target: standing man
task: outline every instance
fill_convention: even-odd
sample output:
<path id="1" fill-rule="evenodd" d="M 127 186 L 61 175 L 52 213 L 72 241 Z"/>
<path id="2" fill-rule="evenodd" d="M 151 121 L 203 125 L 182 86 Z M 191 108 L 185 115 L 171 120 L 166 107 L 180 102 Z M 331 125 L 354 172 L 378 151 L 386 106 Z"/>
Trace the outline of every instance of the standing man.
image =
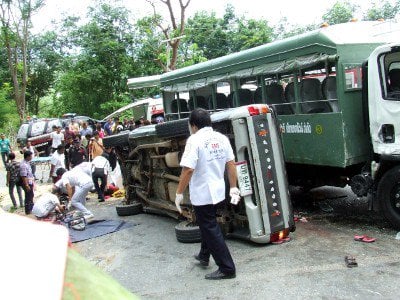
<path id="1" fill-rule="evenodd" d="M 20 206 L 21 207 L 23 207 L 22 190 L 21 186 L 17 183 L 20 172 L 20 163 L 15 160 L 15 154 L 11 152 L 10 154 L 9 152 L 8 158 L 9 162 L 7 166 L 7 171 L 6 184 L 9 188 L 9 194 L 13 204 L 14 208 L 17 208 L 17 205 L 16 200 L 14 194 L 14 187 L 16 187 L 18 195 Z"/>
<path id="2" fill-rule="evenodd" d="M 22 153 L 23 153 L 28 150 L 32 152 L 32 157 L 31 164 L 32 172 L 34 176 L 35 180 L 36 178 L 36 166 L 33 162 L 34 158 L 37 156 L 39 156 L 39 153 L 36 148 L 32 145 L 31 141 L 28 140 L 26 143 L 26 146 L 23 148 Z"/>
<path id="3" fill-rule="evenodd" d="M 61 168 L 65 168 L 65 156 L 64 152 L 65 148 L 63 145 L 59 145 L 56 151 L 52 154 L 51 158 L 50 163 L 51 164 L 49 177 L 52 178 L 53 183 L 55 183 L 60 179 L 57 175 L 57 170 Z"/>
<path id="4" fill-rule="evenodd" d="M 110 171 L 110 164 L 107 158 L 108 154 L 105 152 L 100 156 L 98 156 L 92 160 L 92 179 L 96 190 L 98 194 L 98 198 L 99 202 L 103 202 L 105 201 L 104 196 L 104 192 L 106 187 L 108 174 Z M 98 182 L 100 179 L 100 187 Z"/>
<path id="5" fill-rule="evenodd" d="M 91 128 L 89 127 L 88 126 L 87 122 L 83 122 L 82 125 L 82 129 L 80 131 L 80 136 L 83 137 L 87 135 L 88 134 L 92 135 L 93 133 Z"/>
<path id="6" fill-rule="evenodd" d="M 93 214 L 85 207 L 86 201 L 86 197 L 91 189 L 93 188 L 93 182 L 91 177 L 84 172 L 81 168 L 78 167 L 68 171 L 64 169 L 60 169 L 57 171 L 57 175 L 61 175 L 60 183 L 56 183 L 57 187 L 63 186 L 66 188 L 71 205 L 80 211 L 84 214 L 85 219 L 93 218 Z"/>
<path id="7" fill-rule="evenodd" d="M 104 130 L 107 136 L 108 135 L 112 135 L 112 130 L 113 122 L 111 118 L 110 117 L 104 126 Z"/>
<path id="8" fill-rule="evenodd" d="M 225 189 L 224 172 L 226 167 L 228 176 L 230 188 L 231 203 L 236 205 L 240 199 L 240 194 L 236 185 L 237 181 L 237 176 L 233 151 L 229 141 L 227 137 L 213 130 L 211 126 L 211 119 L 208 112 L 200 107 L 191 112 L 189 119 L 189 127 L 191 134 L 187 141 L 184 153 L 180 164 L 183 168 L 181 174 L 180 179 L 176 193 L 175 203 L 179 212 L 181 213 L 181 209 L 180 205 L 183 200 L 183 193 L 189 183 L 190 191 L 190 200 L 193 206 L 201 233 L 202 242 L 199 254 L 194 257 L 203 266 L 208 266 L 210 255 L 213 257 L 219 269 L 205 276 L 206 279 L 216 280 L 233 278 L 237 275 L 234 263 L 219 226 L 216 219 L 216 206 L 225 200 Z"/>
<path id="9" fill-rule="evenodd" d="M 33 200 L 34 196 L 33 185 L 34 187 L 34 178 L 31 167 L 30 162 L 32 159 L 32 152 L 28 150 L 24 152 L 24 160 L 21 161 L 20 166 L 20 175 L 22 179 L 22 186 L 24 190 L 25 194 L 25 212 L 26 214 L 30 214 L 32 210 L 34 204 Z"/>
<path id="10" fill-rule="evenodd" d="M 64 135 L 61 131 L 61 126 L 59 126 L 54 129 L 56 130 L 51 133 L 52 143 L 52 148 L 53 152 L 56 152 L 58 146 L 62 144 L 64 141 Z"/>
<path id="11" fill-rule="evenodd" d="M 104 150 L 102 139 L 99 136 L 99 134 L 96 130 L 94 133 L 94 137 L 92 138 L 91 139 L 89 144 L 90 158 L 92 160 L 96 157 L 102 155 L 102 154 Z"/>
<path id="12" fill-rule="evenodd" d="M 5 134 L 1 132 L 0 137 L 0 150 L 4 167 L 6 168 L 6 164 L 8 160 L 8 154 L 12 151 L 9 140 L 5 138 Z"/>
<path id="13" fill-rule="evenodd" d="M 71 169 L 78 165 L 87 160 L 86 150 L 82 145 L 81 147 L 81 142 L 78 137 L 73 141 L 73 145 L 69 147 L 69 155 L 68 159 L 69 163 L 69 169 Z"/>

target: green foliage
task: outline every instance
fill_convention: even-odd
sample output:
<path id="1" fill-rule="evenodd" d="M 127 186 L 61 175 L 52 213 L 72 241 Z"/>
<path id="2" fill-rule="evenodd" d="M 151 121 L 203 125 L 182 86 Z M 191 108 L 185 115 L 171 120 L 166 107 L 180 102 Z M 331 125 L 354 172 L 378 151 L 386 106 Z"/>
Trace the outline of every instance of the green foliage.
<path id="1" fill-rule="evenodd" d="M 372 20 L 385 19 L 385 20 L 394 18 L 400 11 L 400 0 L 398 0 L 393 4 L 392 5 L 389 1 L 385 1 L 378 4 L 374 3 L 373 3 L 371 9 L 370 7 L 364 15 L 364 19 L 367 20 Z"/>
<path id="2" fill-rule="evenodd" d="M 49 90 L 53 87 L 56 75 L 56 72 L 62 59 L 61 53 L 57 50 L 59 47 L 57 39 L 57 34 L 54 32 L 46 32 L 37 36 L 33 36 L 30 43 L 29 62 L 30 67 L 28 80 L 26 100 L 27 102 L 27 111 L 32 115 L 39 115 L 39 103 L 40 99 L 48 94 Z"/>
<path id="3" fill-rule="evenodd" d="M 355 5 L 350 4 L 350 2 L 337 1 L 333 6 L 333 7 L 326 12 L 322 17 L 323 22 L 327 22 L 330 25 L 344 23 L 349 22 L 353 17 L 356 7 Z"/>
<path id="4" fill-rule="evenodd" d="M 7 136 L 11 138 L 16 132 L 19 127 L 20 123 L 15 103 L 12 98 L 12 86 L 8 83 L 4 83 L 0 89 L 0 132 L 5 132 Z"/>
<path id="5" fill-rule="evenodd" d="M 207 59 L 211 59 L 267 43 L 272 40 L 273 29 L 269 26 L 267 21 L 251 19 L 236 16 L 233 6 L 227 5 L 223 18 L 217 18 L 215 12 L 210 12 L 202 11 L 195 14 L 194 17 L 188 19 L 185 34 L 184 44 L 188 47 L 191 45 L 197 45 L 192 49 L 191 53 L 198 52 L 194 56 L 199 58 L 203 56 Z"/>
<path id="6" fill-rule="evenodd" d="M 278 23 L 278 24 L 279 25 L 274 28 L 274 39 L 277 40 L 293 36 L 300 34 L 317 29 L 318 25 L 314 24 L 302 25 L 294 24 L 290 24 L 289 19 L 288 21 L 287 17 L 283 17 Z"/>
<path id="7" fill-rule="evenodd" d="M 109 113 L 103 104 L 108 103 L 119 103 L 127 91 L 126 83 L 128 76 L 134 65 L 134 58 L 129 54 L 133 53 L 132 44 L 132 29 L 128 19 L 128 13 L 126 9 L 121 7 L 114 7 L 100 1 L 96 7 L 89 8 L 89 21 L 81 26 L 77 27 L 70 23 L 70 20 L 66 20 L 65 28 L 69 31 L 66 36 L 67 43 L 80 52 L 76 54 L 70 54 L 63 64 L 63 71 L 57 81 L 56 88 L 55 107 L 64 107 L 59 112 L 71 111 L 96 118 L 100 118 Z"/>

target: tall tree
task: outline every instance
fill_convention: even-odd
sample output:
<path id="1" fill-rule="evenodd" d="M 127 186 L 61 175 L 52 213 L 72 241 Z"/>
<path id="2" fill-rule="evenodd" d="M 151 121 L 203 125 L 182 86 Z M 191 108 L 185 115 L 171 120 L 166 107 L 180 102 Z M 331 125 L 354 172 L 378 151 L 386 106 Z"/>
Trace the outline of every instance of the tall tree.
<path id="1" fill-rule="evenodd" d="M 357 7 L 354 5 L 350 4 L 350 2 L 337 1 L 332 7 L 331 9 L 330 9 L 322 16 L 323 22 L 326 22 L 331 25 L 349 22 L 353 17 L 355 11 Z"/>
<path id="2" fill-rule="evenodd" d="M 133 68 L 133 58 L 130 54 L 133 50 L 132 30 L 128 12 L 124 7 L 112 6 L 105 1 L 99 1 L 95 7 L 89 7 L 88 20 L 85 24 L 77 26 L 67 18 L 65 25 L 69 32 L 64 35 L 68 38 L 61 44 L 68 45 L 69 51 L 65 50 L 68 56 L 64 61 L 62 73 L 56 84 L 56 100 L 55 109 L 62 105 L 63 111 L 70 110 L 80 114 L 84 114 L 98 118 L 102 117 L 128 100 L 126 81 Z"/>
<path id="3" fill-rule="evenodd" d="M 62 57 L 58 50 L 60 48 L 57 42 L 57 34 L 54 32 L 46 32 L 37 36 L 32 36 L 30 49 L 28 59 L 30 70 L 28 79 L 26 99 L 27 112 L 31 114 L 38 115 L 39 113 L 39 105 L 40 99 L 46 95 L 53 86 L 58 68 L 61 61 Z"/>
<path id="4" fill-rule="evenodd" d="M 164 71 L 174 70 L 176 66 L 178 55 L 179 46 L 182 38 L 185 32 L 185 27 L 186 19 L 185 13 L 188 6 L 191 0 L 178 0 L 179 4 L 179 17 L 177 20 L 176 13 L 173 8 L 172 0 L 156 0 L 164 4 L 165 4 L 168 10 L 169 16 L 170 21 L 168 25 L 163 24 L 163 20 L 160 16 L 156 9 L 155 0 L 147 0 L 147 2 L 151 4 L 153 8 L 154 15 L 153 20 L 161 30 L 165 38 L 165 42 L 167 43 L 167 50 L 171 49 L 171 54 L 167 53 L 167 61 L 165 62 L 159 61 L 160 64 Z"/>
<path id="5" fill-rule="evenodd" d="M 367 20 L 372 20 L 385 19 L 385 20 L 394 18 L 400 11 L 400 0 L 395 1 L 393 4 L 388 1 L 384 1 L 379 4 L 373 3 L 372 7 L 368 9 L 364 15 L 364 19 Z"/>
<path id="6" fill-rule="evenodd" d="M 6 49 L 8 65 L 13 87 L 13 94 L 21 123 L 25 119 L 26 89 L 27 88 L 29 67 L 27 62 L 28 58 L 29 41 L 30 37 L 31 19 L 33 13 L 37 12 L 43 5 L 43 0 L 1 0 L 0 5 L 1 39 Z"/>

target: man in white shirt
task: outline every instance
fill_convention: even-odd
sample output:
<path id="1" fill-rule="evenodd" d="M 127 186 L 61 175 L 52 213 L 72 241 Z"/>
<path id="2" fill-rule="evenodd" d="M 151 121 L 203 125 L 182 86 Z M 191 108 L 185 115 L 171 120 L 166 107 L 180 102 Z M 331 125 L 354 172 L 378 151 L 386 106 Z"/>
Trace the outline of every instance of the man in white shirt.
<path id="1" fill-rule="evenodd" d="M 71 205 L 83 213 L 86 219 L 93 218 L 93 214 L 85 207 L 86 201 L 86 197 L 91 189 L 93 188 L 93 183 L 92 178 L 85 173 L 81 168 L 77 167 L 67 172 L 65 169 L 60 169 L 57 173 L 62 175 L 60 180 L 62 181 L 61 183 L 67 190 Z"/>
<path id="2" fill-rule="evenodd" d="M 56 151 L 52 154 L 51 158 L 50 163 L 51 164 L 49 177 L 52 178 L 54 184 L 55 183 L 61 178 L 59 176 L 58 178 L 57 173 L 56 173 L 58 169 L 63 168 L 65 169 L 65 158 L 64 151 L 65 147 L 61 144 L 57 146 Z"/>
<path id="3" fill-rule="evenodd" d="M 56 209 L 56 211 L 63 212 L 65 208 L 64 206 L 60 205 L 58 198 L 56 195 L 49 193 L 44 193 L 39 199 L 35 201 L 32 211 L 33 214 L 38 218 L 44 218 L 49 217 L 50 213 L 54 212 Z"/>
<path id="4" fill-rule="evenodd" d="M 105 153 L 103 153 L 103 155 L 95 157 L 91 163 L 92 163 L 92 178 L 98 197 L 99 202 L 104 202 L 104 192 L 106 187 L 108 174 L 110 171 L 110 164 L 106 156 L 109 156 Z M 98 181 L 100 180 L 101 184 L 100 185 L 100 187 Z"/>
<path id="5" fill-rule="evenodd" d="M 234 160 L 234 153 L 227 137 L 213 130 L 211 126 L 211 118 L 206 110 L 197 108 L 190 113 L 189 120 L 189 127 L 191 134 L 187 141 L 184 153 L 181 160 L 182 171 L 176 194 L 175 203 L 179 212 L 181 212 L 180 204 L 183 202 L 183 193 L 189 183 L 190 199 L 196 215 L 196 220 L 200 229 L 202 239 L 200 253 L 194 257 L 203 266 L 208 266 L 211 254 L 219 268 L 216 271 L 206 275 L 205 278 L 214 280 L 234 278 L 236 275 L 236 271 L 234 263 L 228 248 L 224 240 L 223 235 L 216 219 L 216 205 L 225 200 L 225 188 L 224 173 L 226 167 L 228 176 L 230 188 L 231 203 L 235 205 L 240 201 L 240 194 L 236 185 L 237 181 L 237 175 Z"/>
<path id="6" fill-rule="evenodd" d="M 52 147 L 54 153 L 56 151 L 58 146 L 62 144 L 64 141 L 64 135 L 61 131 L 61 126 L 56 127 L 56 130 L 51 133 L 52 143 Z"/>

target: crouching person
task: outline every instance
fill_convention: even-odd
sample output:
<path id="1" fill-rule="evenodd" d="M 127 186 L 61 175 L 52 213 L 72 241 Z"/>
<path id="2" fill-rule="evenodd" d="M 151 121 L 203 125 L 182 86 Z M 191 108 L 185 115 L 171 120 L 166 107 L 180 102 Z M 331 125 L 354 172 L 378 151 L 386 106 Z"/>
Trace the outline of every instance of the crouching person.
<path id="1" fill-rule="evenodd" d="M 67 191 L 71 206 L 78 210 L 82 212 L 86 220 L 94 217 L 92 213 L 85 207 L 86 201 L 86 196 L 88 195 L 89 191 L 93 189 L 93 182 L 91 177 L 80 168 L 75 168 L 67 172 L 65 169 L 61 169 L 57 170 L 57 175 L 61 175 L 60 183 L 55 185 L 61 185 L 65 187 Z"/>
<path id="2" fill-rule="evenodd" d="M 64 212 L 65 208 L 65 206 L 61 205 L 60 204 L 57 196 L 53 194 L 49 193 L 45 193 L 36 201 L 35 202 L 33 207 L 32 212 L 38 219 L 48 219 L 52 221 L 56 221 L 56 212 L 60 213 Z"/>

